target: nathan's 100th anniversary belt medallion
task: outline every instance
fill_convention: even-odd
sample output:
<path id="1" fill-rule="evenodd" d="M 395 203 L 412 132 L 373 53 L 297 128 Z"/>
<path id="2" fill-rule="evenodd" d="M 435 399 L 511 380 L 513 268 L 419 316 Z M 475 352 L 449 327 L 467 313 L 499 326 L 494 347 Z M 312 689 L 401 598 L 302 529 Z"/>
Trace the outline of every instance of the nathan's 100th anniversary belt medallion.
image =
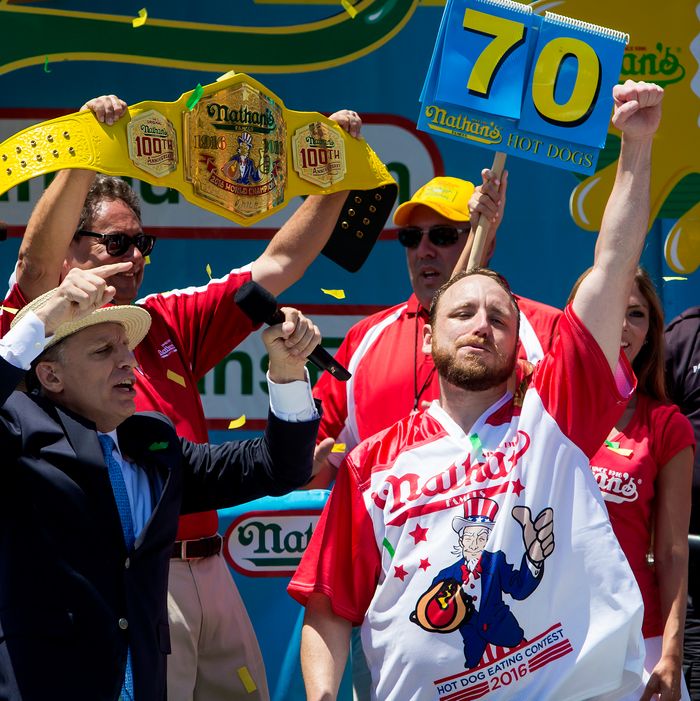
<path id="1" fill-rule="evenodd" d="M 81 168 L 118 176 L 130 176 L 157 185 L 178 189 L 188 201 L 243 225 L 253 224 L 285 206 L 293 196 L 351 191 L 325 253 L 342 266 L 355 271 L 367 256 L 390 212 L 397 193 L 396 182 L 364 139 L 353 139 L 334 122 L 318 113 L 289 111 L 275 94 L 243 73 L 204 87 L 199 100 L 191 106 L 193 91 L 184 94 L 174 103 L 146 101 L 129 107 L 129 116 L 112 125 L 100 124 L 91 112 L 74 113 L 27 128 L 0 144 L 0 195 L 29 178 L 66 168 Z"/>

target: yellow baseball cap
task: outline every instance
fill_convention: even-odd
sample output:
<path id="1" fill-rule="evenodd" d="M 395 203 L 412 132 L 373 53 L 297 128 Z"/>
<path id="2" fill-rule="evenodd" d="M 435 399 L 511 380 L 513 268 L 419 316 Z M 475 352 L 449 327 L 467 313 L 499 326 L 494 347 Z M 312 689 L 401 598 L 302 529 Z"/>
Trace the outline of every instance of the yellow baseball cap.
<path id="1" fill-rule="evenodd" d="M 394 215 L 394 224 L 398 226 L 405 226 L 413 209 L 418 206 L 426 206 L 445 218 L 455 221 L 468 221 L 470 217 L 468 202 L 475 189 L 473 183 L 458 178 L 442 176 L 434 178 L 418 190 L 409 201 L 405 202 L 398 207 Z"/>

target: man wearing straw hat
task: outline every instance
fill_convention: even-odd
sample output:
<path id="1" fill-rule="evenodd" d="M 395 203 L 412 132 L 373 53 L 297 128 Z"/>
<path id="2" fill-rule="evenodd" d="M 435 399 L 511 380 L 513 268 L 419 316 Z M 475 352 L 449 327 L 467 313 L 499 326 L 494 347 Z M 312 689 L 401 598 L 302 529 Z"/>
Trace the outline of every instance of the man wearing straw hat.
<path id="1" fill-rule="evenodd" d="M 148 311 L 136 306 L 105 306 L 116 292 L 105 280 L 131 270 L 132 262 L 120 262 L 85 270 L 71 269 L 60 286 L 22 308 L 0 345 L 0 443 L 4 460 L 0 476 L 0 698 L 10 701 L 43 701 L 51 698 L 78 701 L 166 701 L 166 656 L 170 649 L 167 608 L 168 569 L 180 513 L 228 506 L 269 494 L 278 495 L 291 491 L 309 479 L 319 418 L 305 376 L 304 360 L 321 339 L 317 328 L 296 310 L 284 308 L 285 322 L 265 330 L 262 336 L 270 357 L 268 376 L 272 409 L 264 438 L 218 445 L 198 444 L 178 437 L 169 418 L 153 412 L 135 414 L 135 348 L 152 325 Z M 24 380 L 29 393 L 14 390 Z"/>
<path id="2" fill-rule="evenodd" d="M 175 423 L 179 435 L 201 443 L 208 441 L 207 425 L 197 383 L 252 332 L 253 325 L 234 303 L 235 292 L 250 279 L 277 295 L 297 281 L 328 240 L 347 193 L 308 197 L 257 259 L 205 284 L 138 298 L 148 259 L 157 239 L 143 230 L 139 198 L 123 180 L 76 169 L 59 172 L 34 209 L 20 248 L 16 281 L 0 311 L 0 331 L 5 332 L 15 310 L 56 285 L 70 268 L 90 268 L 118 260 L 134 263 L 128 273 L 115 275 L 110 282 L 116 289 L 115 303 L 136 303 L 150 311 L 152 328 L 136 351 L 140 370 L 137 375 L 136 400 L 138 409 L 162 411 Z M 182 515 L 172 556 L 168 602 L 173 653 L 168 671 L 169 701 L 269 701 L 264 663 L 258 642 L 244 604 L 223 557 L 216 512 L 210 510 Z M 89 100 L 83 108 L 92 110 L 98 121 L 112 124 L 127 115 L 127 104 L 112 94 Z M 359 136 L 361 121 L 357 113 L 344 110 L 331 115 L 350 135 Z M 326 441 L 328 451 L 333 441 Z"/>

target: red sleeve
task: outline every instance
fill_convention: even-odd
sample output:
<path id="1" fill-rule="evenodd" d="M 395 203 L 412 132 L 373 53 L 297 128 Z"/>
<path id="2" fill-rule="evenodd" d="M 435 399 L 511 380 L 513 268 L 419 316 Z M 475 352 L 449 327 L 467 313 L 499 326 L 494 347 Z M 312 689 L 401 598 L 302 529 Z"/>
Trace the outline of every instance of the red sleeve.
<path id="1" fill-rule="evenodd" d="M 304 606 L 312 593 L 324 593 L 329 599 L 334 613 L 356 625 L 361 625 L 375 591 L 381 569 L 380 556 L 377 548 L 371 520 L 366 510 L 358 484 L 356 469 L 348 458 L 341 467 L 334 487 L 299 566 L 288 587 L 289 594 Z"/>
<path id="2" fill-rule="evenodd" d="M 533 384 L 548 414 L 553 417 L 562 432 L 590 458 L 595 454 L 622 413 L 636 385 L 636 379 L 624 353 L 620 352 L 620 359 L 614 375 L 600 347 L 569 305 L 560 320 L 558 337 L 552 349 L 537 366 L 533 378 Z"/>
<path id="3" fill-rule="evenodd" d="M 338 381 L 328 372 L 323 372 L 313 390 L 314 398 L 321 400 L 323 409 L 318 435 L 319 441 L 327 437 L 337 439 L 346 423 L 348 414 L 347 401 L 347 383 Z M 334 355 L 335 359 L 344 367 L 347 368 L 356 346 L 352 327 Z"/>
<path id="4" fill-rule="evenodd" d="M 664 405 L 662 419 L 653 422 L 657 434 L 654 438 L 653 445 L 655 454 L 654 459 L 658 465 L 663 466 L 684 449 L 691 446 L 694 453 L 696 449 L 695 437 L 692 425 L 688 419 L 683 415 L 675 405 Z"/>
<path id="5" fill-rule="evenodd" d="M 175 290 L 148 296 L 137 303 L 161 315 L 169 327 L 179 332 L 181 346 L 187 354 L 195 378 L 199 380 L 256 328 L 234 302 L 234 295 L 243 284 L 251 280 L 250 265 L 240 269 L 235 269 L 223 278 L 213 279 L 206 285 Z"/>
<path id="6" fill-rule="evenodd" d="M 527 311 L 527 316 L 540 341 L 543 353 L 549 353 L 559 330 L 559 321 L 562 316 L 562 310 L 555 307 L 551 307 L 545 304 L 538 304 L 533 307 L 526 307 Z"/>
<path id="7" fill-rule="evenodd" d="M 2 305 L 0 312 L 0 337 L 4 337 L 9 330 L 17 312 L 24 307 L 28 303 L 16 282 L 12 287 Z"/>

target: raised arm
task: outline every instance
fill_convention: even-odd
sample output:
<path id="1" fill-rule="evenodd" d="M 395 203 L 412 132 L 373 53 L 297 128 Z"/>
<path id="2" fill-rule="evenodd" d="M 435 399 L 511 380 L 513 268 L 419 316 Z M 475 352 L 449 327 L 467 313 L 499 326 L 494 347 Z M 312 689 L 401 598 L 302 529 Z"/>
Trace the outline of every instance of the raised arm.
<path id="1" fill-rule="evenodd" d="M 311 594 L 306 605 L 301 641 L 301 667 L 308 701 L 332 701 L 337 698 L 338 690 L 348 656 L 351 625 L 349 621 L 338 616 L 333 612 L 328 597 L 322 594 Z"/>
<path id="2" fill-rule="evenodd" d="M 63 265 L 70 243 L 77 228 L 84 201 L 95 177 L 94 171 L 75 169 L 61 170 L 42 195 L 29 220 L 18 254 L 17 282 L 28 302 L 60 284 Z M 98 120 L 103 123 L 112 124 L 126 113 L 126 103 L 113 95 L 91 99 L 79 111 L 92 110 Z"/>
<path id="3" fill-rule="evenodd" d="M 594 265 L 590 273 L 581 283 L 573 302 L 573 309 L 598 343 L 613 370 L 617 365 L 620 349 L 621 330 L 636 267 L 638 263 L 649 224 L 649 197 L 652 142 L 660 121 L 663 89 L 653 84 L 628 80 L 623 86 L 615 86 L 613 91 L 614 103 L 613 124 L 622 131 L 622 144 L 615 183 L 606 207 L 596 245 Z"/>
<path id="4" fill-rule="evenodd" d="M 309 196 L 272 239 L 264 252 L 252 265 L 252 278 L 275 295 L 280 294 L 301 278 L 308 267 L 319 254 L 327 242 L 340 214 L 348 192 L 339 192 L 329 195 L 317 195 Z M 342 110 L 329 116 L 352 136 L 356 138 L 360 135 L 361 121 L 357 113 L 347 110 Z"/>

